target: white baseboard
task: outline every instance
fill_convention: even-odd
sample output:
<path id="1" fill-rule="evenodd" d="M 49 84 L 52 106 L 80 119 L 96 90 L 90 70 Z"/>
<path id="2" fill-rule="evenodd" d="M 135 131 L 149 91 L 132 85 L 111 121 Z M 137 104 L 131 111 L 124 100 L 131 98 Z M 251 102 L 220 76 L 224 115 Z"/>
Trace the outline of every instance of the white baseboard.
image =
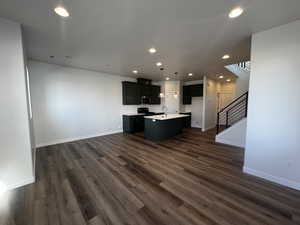
<path id="1" fill-rule="evenodd" d="M 53 145 L 64 143 L 75 141 L 91 138 L 102 136 L 118 133 L 122 133 L 124 131 L 122 130 L 116 130 L 114 131 L 106 132 L 90 135 L 77 137 L 71 138 L 60 139 L 49 142 L 44 143 L 40 143 L 36 145 L 36 148 L 38 148 Z"/>
<path id="2" fill-rule="evenodd" d="M 35 182 L 35 178 L 33 177 L 30 178 L 26 180 L 23 180 L 23 181 L 11 184 L 8 184 L 7 187 L 8 190 L 12 190 L 26 185 L 31 184 Z"/>
<path id="3" fill-rule="evenodd" d="M 300 183 L 286 179 L 287 178 L 278 177 L 268 174 L 264 172 L 255 170 L 247 167 L 243 167 L 243 172 L 248 174 L 252 175 L 268 180 L 279 184 L 285 186 L 295 189 L 300 191 Z"/>
<path id="4" fill-rule="evenodd" d="M 212 129 L 216 127 L 216 125 L 214 125 L 206 128 L 202 128 L 203 133 L 204 132 L 208 130 Z"/>

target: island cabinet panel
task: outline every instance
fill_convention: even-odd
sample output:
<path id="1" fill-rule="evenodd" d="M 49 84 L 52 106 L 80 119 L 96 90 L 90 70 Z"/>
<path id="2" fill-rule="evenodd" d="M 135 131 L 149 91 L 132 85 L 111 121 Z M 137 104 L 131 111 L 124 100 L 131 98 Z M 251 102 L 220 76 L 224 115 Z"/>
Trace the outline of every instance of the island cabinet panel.
<path id="1" fill-rule="evenodd" d="M 185 117 L 184 120 L 184 127 L 187 128 L 191 128 L 191 116 L 192 116 L 191 112 L 188 112 L 184 113 L 179 113 L 183 115 L 188 115 L 188 117 Z"/>
<path id="2" fill-rule="evenodd" d="M 144 137 L 149 140 L 156 141 L 160 141 L 168 139 L 173 137 L 181 133 L 185 125 L 185 117 L 181 117 L 183 118 L 170 119 L 162 120 L 146 118 L 145 120 L 145 124 Z"/>
<path id="3" fill-rule="evenodd" d="M 142 115 L 131 115 L 133 116 L 127 115 L 123 115 L 123 132 L 127 133 L 131 133 L 140 132 L 144 130 L 144 116 Z"/>

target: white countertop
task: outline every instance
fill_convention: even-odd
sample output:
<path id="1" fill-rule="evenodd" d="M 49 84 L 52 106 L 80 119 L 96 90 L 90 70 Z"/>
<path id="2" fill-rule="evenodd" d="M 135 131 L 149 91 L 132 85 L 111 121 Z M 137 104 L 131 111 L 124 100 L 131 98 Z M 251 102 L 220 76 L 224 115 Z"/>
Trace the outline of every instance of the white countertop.
<path id="1" fill-rule="evenodd" d="M 145 115 L 147 114 L 144 113 L 127 113 L 122 115 L 129 116 L 135 116 L 142 115 L 140 116 Z"/>
<path id="2" fill-rule="evenodd" d="M 147 116 L 143 117 L 147 119 L 163 120 L 174 119 L 186 117 L 189 117 L 189 115 L 177 114 L 169 114 L 165 115 L 161 115 Z"/>

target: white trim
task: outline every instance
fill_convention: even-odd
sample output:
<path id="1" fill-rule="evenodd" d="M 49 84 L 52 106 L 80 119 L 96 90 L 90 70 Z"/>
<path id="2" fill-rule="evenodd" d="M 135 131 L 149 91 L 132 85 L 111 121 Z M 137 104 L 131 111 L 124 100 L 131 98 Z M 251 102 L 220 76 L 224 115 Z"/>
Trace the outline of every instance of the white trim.
<path id="1" fill-rule="evenodd" d="M 194 128 L 202 128 L 201 125 L 193 124 L 191 124 L 191 127 Z"/>
<path id="2" fill-rule="evenodd" d="M 16 183 L 8 185 L 7 184 L 7 188 L 8 190 L 12 190 L 26 185 L 31 184 L 35 182 L 35 178 L 33 177 L 29 178 L 31 179 L 26 180 Z"/>
<path id="3" fill-rule="evenodd" d="M 268 174 L 264 172 L 255 170 L 247 167 L 243 167 L 243 172 L 248 174 L 252 175 L 268 180 L 282 185 L 285 186 L 295 189 L 300 191 L 300 183 L 286 179 L 287 178 L 278 177 Z"/>
<path id="4" fill-rule="evenodd" d="M 206 128 L 202 128 L 203 133 L 204 132 L 208 130 L 212 129 L 216 127 L 216 125 L 212 125 L 212 126 Z"/>
<path id="5" fill-rule="evenodd" d="M 223 134 L 229 133 L 232 128 L 237 125 L 245 121 L 246 120 L 248 119 L 246 118 L 242 118 L 241 120 L 235 123 L 231 126 L 222 131 L 218 133 L 218 135 L 216 135 L 216 137 L 221 136 L 219 135 Z"/>
<path id="6" fill-rule="evenodd" d="M 214 140 L 218 143 L 224 144 L 232 146 L 240 147 L 241 148 L 245 148 L 245 146 L 241 144 L 239 144 L 234 140 L 223 139 L 219 137 L 216 136 L 216 140 Z"/>
<path id="7" fill-rule="evenodd" d="M 53 141 L 50 142 L 37 144 L 36 147 L 37 148 L 53 145 L 64 143 L 75 141 L 81 140 L 84 139 L 92 138 L 102 136 L 118 133 L 122 133 L 124 131 L 122 130 L 117 130 L 115 131 L 105 132 L 97 134 L 90 135 L 77 137 L 71 138 L 60 139 Z"/>
<path id="8" fill-rule="evenodd" d="M 205 75 L 203 78 L 203 100 L 202 115 L 202 129 L 203 133 L 206 129 L 205 126 L 206 128 L 206 120 L 205 122 L 206 114 L 206 101 L 207 95 L 206 97 L 207 93 L 206 94 L 207 90 L 207 78 Z"/>
<path id="9" fill-rule="evenodd" d="M 223 135 L 227 135 L 226 134 L 231 132 L 233 128 L 239 125 L 239 124 L 244 122 L 247 121 L 247 118 L 244 118 L 234 124 L 233 126 L 229 127 L 218 134 L 216 135 L 215 140 L 216 142 L 238 147 L 245 148 L 245 144 L 240 143 L 240 141 L 238 140 L 226 139 L 222 138 Z"/>

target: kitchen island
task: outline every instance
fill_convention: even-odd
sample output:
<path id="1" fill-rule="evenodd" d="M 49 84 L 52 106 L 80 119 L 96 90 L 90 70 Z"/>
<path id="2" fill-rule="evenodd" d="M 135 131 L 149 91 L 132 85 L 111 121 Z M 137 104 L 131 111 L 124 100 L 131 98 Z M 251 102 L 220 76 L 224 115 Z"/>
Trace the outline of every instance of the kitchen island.
<path id="1" fill-rule="evenodd" d="M 175 114 L 166 114 L 168 115 L 164 115 L 146 116 L 144 117 L 145 121 L 144 135 L 146 139 L 154 141 L 159 141 L 168 139 L 177 135 L 181 133 L 185 125 L 185 119 L 191 115 Z"/>

